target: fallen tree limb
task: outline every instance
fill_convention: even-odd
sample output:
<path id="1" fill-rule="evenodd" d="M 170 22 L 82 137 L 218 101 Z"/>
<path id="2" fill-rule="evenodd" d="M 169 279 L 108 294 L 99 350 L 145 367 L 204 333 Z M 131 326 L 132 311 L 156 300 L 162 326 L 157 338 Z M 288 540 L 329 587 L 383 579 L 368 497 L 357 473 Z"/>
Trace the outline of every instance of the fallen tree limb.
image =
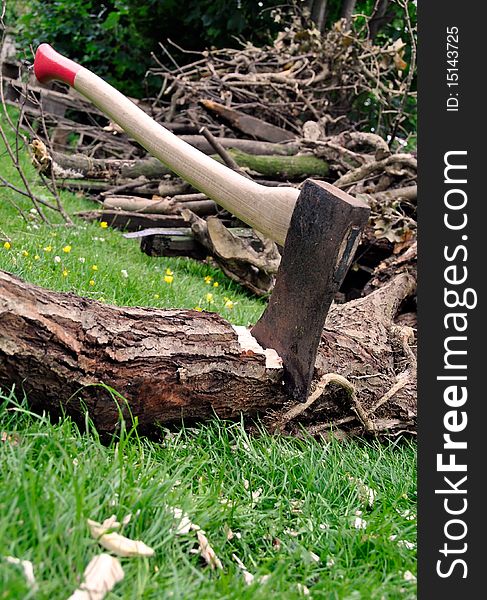
<path id="1" fill-rule="evenodd" d="M 52 292 L 26 282 L 0 270 L 0 386 L 9 388 L 14 384 L 25 391 L 33 409 L 58 414 L 63 411 L 81 419 L 85 406 L 99 431 L 113 431 L 119 420 L 119 408 L 127 417 L 129 408 L 143 430 L 156 423 L 180 422 L 181 418 L 209 419 L 215 414 L 225 419 L 260 414 L 275 423 L 281 412 L 288 417 L 292 405 L 282 385 L 283 372 L 274 353 L 260 349 L 244 328 L 235 328 L 218 315 L 194 311 L 112 307 L 71 294 Z M 415 292 L 415 280 L 407 274 L 403 274 L 365 298 L 332 308 L 323 335 L 316 364 L 316 382 L 329 372 L 347 379 L 347 386 L 341 385 L 339 377 L 334 377 L 310 407 L 299 415 L 299 423 L 316 425 L 321 422 L 325 428 L 341 423 L 356 433 L 414 431 L 416 414 L 415 373 L 411 366 L 411 353 L 406 328 L 394 327 L 393 319 L 402 300 Z M 127 406 L 120 397 L 114 397 L 101 382 L 114 389 L 126 399 Z M 288 425 L 297 426 L 293 419 Z"/>
<path id="2" fill-rule="evenodd" d="M 47 173 L 52 169 L 56 177 L 62 179 L 104 179 L 111 180 L 137 178 L 142 176 L 148 179 L 159 179 L 173 172 L 156 159 L 151 157 L 138 160 L 104 159 L 95 159 L 79 154 L 70 155 L 52 151 L 48 159 L 39 160 L 38 164 L 42 165 L 41 170 Z M 265 176 L 280 176 L 290 178 L 310 176 L 326 176 L 329 170 L 328 163 L 312 155 L 254 155 L 245 153 L 236 149 L 228 151 L 239 166 L 248 168 Z M 218 156 L 212 156 L 217 160 L 223 160 Z"/>
<path id="3" fill-rule="evenodd" d="M 236 149 L 248 154 L 265 155 L 282 155 L 284 156 L 297 154 L 301 150 L 301 146 L 297 143 L 274 143 L 257 140 L 253 140 L 234 138 L 226 138 L 218 137 L 217 140 L 225 149 Z M 209 142 L 201 135 L 183 135 L 179 138 L 207 154 L 213 154 L 214 150 Z"/>
<path id="4" fill-rule="evenodd" d="M 292 140 L 296 137 L 293 133 L 250 115 L 207 99 L 199 101 L 205 109 L 216 116 L 220 120 L 242 133 L 260 140 L 277 143 Z"/>
<path id="5" fill-rule="evenodd" d="M 329 172 L 329 167 L 327 162 L 312 155 L 303 155 L 283 156 L 255 155 L 247 154 L 239 150 L 229 150 L 229 154 L 234 158 L 239 167 L 245 167 L 264 176 L 271 177 L 276 176 L 288 179 L 302 178 L 308 176 L 326 177 Z"/>
<path id="6" fill-rule="evenodd" d="M 104 208 L 143 213 L 168 215 L 173 214 L 178 214 L 183 208 L 187 208 L 196 214 L 214 214 L 217 209 L 217 204 L 203 195 L 197 194 L 188 194 L 187 197 L 181 196 L 177 196 L 170 198 L 149 199 L 133 196 L 107 196 L 103 203 Z"/>
<path id="7" fill-rule="evenodd" d="M 207 249 L 215 263 L 228 277 L 237 282 L 259 296 L 266 295 L 272 291 L 280 261 L 280 254 L 275 243 L 256 231 L 249 229 L 250 236 L 238 236 L 236 232 L 225 227 L 221 220 L 216 217 L 211 216 L 206 220 L 201 218 L 188 209 L 181 212 L 183 218 L 189 222 L 194 236 L 201 246 Z"/>

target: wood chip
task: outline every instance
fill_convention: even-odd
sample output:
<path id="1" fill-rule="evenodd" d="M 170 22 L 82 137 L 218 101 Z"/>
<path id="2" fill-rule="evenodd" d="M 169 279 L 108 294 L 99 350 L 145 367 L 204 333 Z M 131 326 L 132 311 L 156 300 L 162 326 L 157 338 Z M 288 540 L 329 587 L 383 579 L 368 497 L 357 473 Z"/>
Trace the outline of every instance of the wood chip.
<path id="1" fill-rule="evenodd" d="M 103 553 L 94 557 L 89 563 L 84 572 L 84 579 L 81 585 L 67 600 L 102 600 L 106 594 L 110 592 L 117 583 L 123 580 L 124 576 L 124 571 L 118 559 L 107 554 Z"/>
<path id="2" fill-rule="evenodd" d="M 37 585 L 34 573 L 33 563 L 28 560 L 23 560 L 12 556 L 8 556 L 4 559 L 9 563 L 15 565 L 19 565 L 22 569 L 26 580 L 30 588 L 34 590 L 37 589 Z"/>
<path id="3" fill-rule="evenodd" d="M 204 534 L 201 530 L 196 532 L 199 545 L 200 549 L 200 553 L 209 566 L 213 569 L 223 569 L 222 563 L 210 545 L 208 540 Z"/>
<path id="4" fill-rule="evenodd" d="M 115 532 L 108 533 L 112 528 L 117 528 L 121 525 L 111 518 L 102 524 L 89 519 L 87 521 L 92 537 L 96 539 L 101 546 L 119 556 L 126 557 L 154 557 L 155 551 L 140 540 L 133 540 Z"/>

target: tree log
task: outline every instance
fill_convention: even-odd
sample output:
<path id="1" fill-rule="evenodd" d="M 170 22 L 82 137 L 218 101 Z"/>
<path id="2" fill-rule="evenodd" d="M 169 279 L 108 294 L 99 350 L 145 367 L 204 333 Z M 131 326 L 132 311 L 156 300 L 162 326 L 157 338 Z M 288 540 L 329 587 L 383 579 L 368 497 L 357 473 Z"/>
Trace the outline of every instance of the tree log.
<path id="1" fill-rule="evenodd" d="M 42 169 L 47 173 L 50 167 L 57 178 L 77 181 L 81 178 L 92 179 L 106 179 L 110 181 L 121 179 L 137 178 L 142 176 L 148 179 L 159 179 L 173 172 L 157 159 L 152 157 L 136 160 L 106 159 L 95 159 L 79 154 L 69 155 L 52 151 L 52 162 L 44 161 Z M 240 167 L 245 167 L 268 177 L 300 178 L 307 176 L 316 176 L 325 177 L 328 173 L 329 167 L 327 162 L 312 155 L 256 155 L 248 154 L 236 149 L 228 150 Z M 219 156 L 213 156 L 214 160 L 223 161 Z"/>
<path id="2" fill-rule="evenodd" d="M 294 140 L 296 136 L 293 133 L 250 115 L 218 103 L 208 99 L 202 99 L 200 102 L 205 109 L 231 127 L 244 134 L 260 140 L 276 143 Z"/>
<path id="3" fill-rule="evenodd" d="M 217 210 L 217 204 L 203 195 L 187 194 L 188 198 L 181 196 L 176 196 L 171 198 L 148 199 L 135 196 L 123 196 L 119 195 L 107 196 L 103 203 L 104 208 L 110 210 L 118 210 L 141 213 L 169 215 L 174 214 L 179 214 L 184 207 L 199 215 L 203 215 L 214 214 Z"/>
<path id="4" fill-rule="evenodd" d="M 262 141 L 236 138 L 225 138 L 217 137 L 217 142 L 227 149 L 236 149 L 248 154 L 265 155 L 282 155 L 284 156 L 297 154 L 301 149 L 300 143 L 274 143 Z M 206 154 L 213 154 L 215 151 L 203 135 L 178 136 L 184 141 L 195 147 Z"/>
<path id="5" fill-rule="evenodd" d="M 282 382 L 283 371 L 274 352 L 260 349 L 252 338 L 243 339 L 244 327 L 239 331 L 217 314 L 193 311 L 113 307 L 71 294 L 52 292 L 26 282 L 0 270 L 0 386 L 9 388 L 14 384 L 25 391 L 32 408 L 58 414 L 63 411 L 81 419 L 85 407 L 99 431 L 113 431 L 119 421 L 119 406 L 123 414 L 137 417 L 141 431 L 157 423 L 180 422 L 181 418 L 208 419 L 215 415 L 226 419 L 261 414 L 277 427 L 295 426 L 296 419 L 315 428 L 343 427 L 357 433 L 414 430 L 416 413 L 415 380 L 415 361 L 410 346 L 410 328 L 394 326 L 393 319 L 402 300 L 415 290 L 415 281 L 407 274 L 401 274 L 385 286 L 365 298 L 332 308 L 323 334 L 316 366 L 316 391 L 307 404 L 291 405 Z M 101 383 L 110 386 L 126 399 L 113 395 Z"/>

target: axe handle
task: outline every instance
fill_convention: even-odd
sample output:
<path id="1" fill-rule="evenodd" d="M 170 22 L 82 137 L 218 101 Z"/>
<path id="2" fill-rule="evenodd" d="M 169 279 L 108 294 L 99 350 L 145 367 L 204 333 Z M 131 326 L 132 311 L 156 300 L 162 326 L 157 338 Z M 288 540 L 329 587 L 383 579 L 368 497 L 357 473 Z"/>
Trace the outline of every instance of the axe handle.
<path id="1" fill-rule="evenodd" d="M 88 99 L 113 121 L 118 124 L 150 153 L 189 183 L 246 223 L 265 234 L 279 244 L 283 246 L 299 190 L 291 187 L 266 187 L 249 180 L 186 143 L 156 122 L 124 95 L 92 72 L 59 54 L 47 44 L 41 44 L 36 52 L 34 68 L 37 79 L 42 83 L 54 80 L 61 80 L 70 85 Z"/>

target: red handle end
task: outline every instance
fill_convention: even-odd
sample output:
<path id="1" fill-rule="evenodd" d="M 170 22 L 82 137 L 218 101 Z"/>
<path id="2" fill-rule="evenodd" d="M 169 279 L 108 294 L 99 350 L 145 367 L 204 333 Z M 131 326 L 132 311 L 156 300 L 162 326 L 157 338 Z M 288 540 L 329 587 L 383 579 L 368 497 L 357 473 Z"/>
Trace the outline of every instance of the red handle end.
<path id="1" fill-rule="evenodd" d="M 74 86 L 75 77 L 81 66 L 69 59 L 56 52 L 49 44 L 43 43 L 37 49 L 34 62 L 34 72 L 37 79 L 40 83 L 46 83 L 53 80 L 59 80 L 68 84 Z"/>

